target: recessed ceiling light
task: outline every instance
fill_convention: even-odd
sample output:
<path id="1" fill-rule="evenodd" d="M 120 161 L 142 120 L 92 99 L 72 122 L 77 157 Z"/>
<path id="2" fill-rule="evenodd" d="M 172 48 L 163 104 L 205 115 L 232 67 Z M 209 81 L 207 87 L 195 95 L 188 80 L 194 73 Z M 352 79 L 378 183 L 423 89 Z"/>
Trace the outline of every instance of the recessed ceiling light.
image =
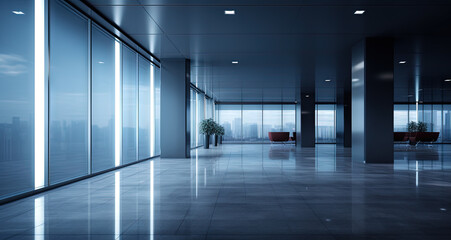
<path id="1" fill-rule="evenodd" d="M 100 64 L 104 64 L 104 62 L 102 61 L 97 62 Z"/>
<path id="2" fill-rule="evenodd" d="M 14 10 L 11 12 L 17 15 L 24 15 L 25 13 L 21 11 L 15 10 Z"/>
<path id="3" fill-rule="evenodd" d="M 306 98 L 309 98 L 311 96 L 309 95 L 305 95 Z"/>
<path id="4" fill-rule="evenodd" d="M 235 15 L 235 10 L 226 10 L 223 12 L 227 15 Z"/>
<path id="5" fill-rule="evenodd" d="M 451 79 L 445 79 L 447 80 L 443 80 L 446 82 L 451 82 Z"/>
<path id="6" fill-rule="evenodd" d="M 236 61 L 232 61 L 232 64 L 238 64 L 240 62 Z"/>
<path id="7" fill-rule="evenodd" d="M 352 82 L 358 82 L 360 80 L 358 78 L 354 78 L 353 77 Z"/>
<path id="8" fill-rule="evenodd" d="M 405 64 L 407 62 L 403 60 L 404 61 L 399 61 L 399 64 Z"/>
<path id="9" fill-rule="evenodd" d="M 365 13 L 365 10 L 357 10 L 353 13 L 356 15 L 361 15 Z"/>
<path id="10" fill-rule="evenodd" d="M 331 80 L 330 79 L 326 79 L 325 82 L 330 82 Z"/>

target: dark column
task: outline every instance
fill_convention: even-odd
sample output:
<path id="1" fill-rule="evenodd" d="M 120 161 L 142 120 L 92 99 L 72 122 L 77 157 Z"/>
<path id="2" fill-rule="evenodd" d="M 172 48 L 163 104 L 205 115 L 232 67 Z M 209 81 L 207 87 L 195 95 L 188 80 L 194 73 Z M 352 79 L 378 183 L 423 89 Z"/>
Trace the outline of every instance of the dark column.
<path id="1" fill-rule="evenodd" d="M 352 50 L 352 149 L 353 159 L 357 161 L 363 161 L 367 163 L 393 163 L 393 96 L 394 92 L 393 77 L 394 69 L 393 60 L 394 54 L 393 39 L 387 38 L 367 38 L 354 46 Z"/>
<path id="2" fill-rule="evenodd" d="M 337 75 L 337 97 L 336 120 L 336 139 L 337 145 L 340 145 L 344 147 L 351 147 L 351 138 L 352 132 L 351 117 L 352 119 L 351 110 L 351 73 L 349 69 L 346 70 L 349 72 L 339 72 Z M 340 71 L 342 70 L 340 67 Z"/>
<path id="3" fill-rule="evenodd" d="M 161 63 L 162 68 L 161 79 L 161 158 L 190 158 L 190 60 L 186 59 L 163 59 Z"/>
<path id="4" fill-rule="evenodd" d="M 300 84 L 300 123 L 300 136 L 299 136 L 301 147 L 315 147 L 315 83 L 315 71 L 313 61 L 309 61 L 311 62 L 306 62 L 305 67 L 301 76 L 302 76 Z"/>

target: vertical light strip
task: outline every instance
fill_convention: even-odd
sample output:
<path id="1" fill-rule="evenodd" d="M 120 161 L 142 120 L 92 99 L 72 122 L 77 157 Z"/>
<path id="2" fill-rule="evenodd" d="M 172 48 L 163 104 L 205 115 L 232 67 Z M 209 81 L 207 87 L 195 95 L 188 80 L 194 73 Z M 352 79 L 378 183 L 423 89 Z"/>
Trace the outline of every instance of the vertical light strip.
<path id="1" fill-rule="evenodd" d="M 34 148 L 35 157 L 34 155 L 35 167 L 35 189 L 42 188 L 45 184 L 45 111 L 45 39 L 45 0 L 35 0 L 35 40 L 35 63 L 35 74 L 34 78 L 35 84 L 35 93 L 34 120 L 35 124 L 34 129 L 35 133 L 34 144 Z"/>
<path id="2" fill-rule="evenodd" d="M 45 222 L 44 213 L 45 207 L 44 196 L 40 196 L 42 197 L 35 198 L 35 202 L 34 211 L 35 211 L 34 216 L 34 239 L 37 240 L 44 240 L 45 235 Z"/>
<path id="3" fill-rule="evenodd" d="M 153 64 L 150 64 L 150 144 L 151 156 L 152 158 L 155 154 L 155 99 L 154 95 L 155 91 L 154 82 L 154 68 Z"/>
<path id="4" fill-rule="evenodd" d="M 195 128 L 196 130 L 195 134 L 196 138 L 196 143 L 195 147 L 199 146 L 199 128 L 198 130 L 199 126 L 200 121 L 199 120 L 198 109 L 199 111 L 198 96 L 199 95 L 195 90 L 194 93 L 196 96 L 195 104 L 196 108 L 195 115 L 196 113 L 195 118 L 195 122 L 196 126 Z"/>
<path id="5" fill-rule="evenodd" d="M 121 223 L 121 216 L 120 197 L 120 172 L 115 172 L 115 239 L 119 239 L 118 238 L 120 235 L 121 231 L 120 227 L 121 227 L 120 221 Z"/>
<path id="6" fill-rule="evenodd" d="M 195 150 L 196 154 L 196 161 L 195 165 L 196 163 L 195 172 L 195 181 L 196 187 L 195 185 L 195 190 L 196 200 L 198 196 L 198 149 Z"/>
<path id="7" fill-rule="evenodd" d="M 119 41 L 115 41 L 115 167 L 119 166 L 121 162 L 121 125 L 122 114 L 121 113 L 121 80 L 121 45 Z"/>
<path id="8" fill-rule="evenodd" d="M 154 238 L 154 161 L 150 161 L 150 239 L 153 240 Z"/>

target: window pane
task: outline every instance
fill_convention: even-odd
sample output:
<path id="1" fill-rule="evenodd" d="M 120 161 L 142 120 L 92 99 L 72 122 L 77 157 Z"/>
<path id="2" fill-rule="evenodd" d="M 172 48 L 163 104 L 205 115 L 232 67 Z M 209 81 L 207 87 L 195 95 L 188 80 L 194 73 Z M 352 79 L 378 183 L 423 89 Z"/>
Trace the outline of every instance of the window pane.
<path id="1" fill-rule="evenodd" d="M 115 40 L 101 31 L 97 27 L 93 26 L 92 31 L 92 171 L 95 172 L 101 171 L 115 166 Z"/>
<path id="2" fill-rule="evenodd" d="M 49 93 L 49 174 L 51 184 L 88 174 L 88 23 L 86 19 L 80 16 L 59 3 L 55 1 L 55 4 L 51 4 L 50 25 L 50 70 Z"/>
<path id="3" fill-rule="evenodd" d="M 139 59 L 139 159 L 145 159 L 150 157 L 150 143 L 150 103 L 151 105 L 150 97 L 151 99 L 150 90 L 150 62 L 144 58 L 140 56 Z"/>
<path id="4" fill-rule="evenodd" d="M 196 147 L 196 137 L 198 133 L 197 131 L 196 115 L 196 92 L 192 89 L 190 89 L 190 112 L 191 130 L 190 134 L 191 140 L 191 146 L 192 148 Z"/>
<path id="5" fill-rule="evenodd" d="M 137 53 L 124 46 L 123 49 L 122 56 L 123 64 L 123 88 L 122 97 L 123 101 L 122 122 L 123 127 L 122 130 L 122 149 L 123 163 L 128 163 L 137 161 L 137 117 L 138 111 L 137 107 L 138 91 L 137 64 Z"/>
<path id="6" fill-rule="evenodd" d="M 161 113 L 160 107 L 161 103 L 160 99 L 161 93 L 161 79 L 160 68 L 156 67 L 154 67 L 155 85 L 155 114 L 155 155 L 160 155 L 161 153 L 160 138 L 160 123 L 161 117 L 160 113 Z"/>
<path id="7" fill-rule="evenodd" d="M 436 132 L 440 132 L 437 142 L 442 142 L 443 135 L 442 130 L 442 105 L 433 105 L 432 122 L 432 126 L 431 131 Z"/>
<path id="8" fill-rule="evenodd" d="M 263 139 L 269 141 L 268 131 L 269 132 L 281 132 L 282 130 L 282 105 L 276 104 L 273 104 L 269 105 L 263 105 Z"/>
<path id="9" fill-rule="evenodd" d="M 408 117 L 408 105 L 394 105 L 394 131 L 397 132 L 405 132 L 407 131 Z"/>
<path id="10" fill-rule="evenodd" d="M 416 105 L 414 104 L 410 104 L 408 105 L 409 107 L 409 119 L 408 123 L 409 122 L 413 121 L 416 122 L 418 121 L 417 112 Z"/>
<path id="11" fill-rule="evenodd" d="M 0 28 L 2 35 L 0 38 L 0 199 L 9 196 L 34 189 L 34 5 L 33 1 L 19 1 L 0 1 Z M 19 9 L 26 14 L 21 15 L 11 14 L 13 9 Z"/>
<path id="12" fill-rule="evenodd" d="M 336 143 L 335 120 L 335 105 L 329 104 L 316 104 L 316 142 L 319 143 Z"/>
<path id="13" fill-rule="evenodd" d="M 296 131 L 295 126 L 295 105 L 288 104 L 284 104 L 286 105 L 283 105 L 283 131 L 286 132 L 290 132 L 290 136 L 292 136 L 292 133 Z"/>
<path id="14" fill-rule="evenodd" d="M 201 121 L 204 120 L 205 116 L 204 115 L 204 95 L 200 93 L 197 93 L 197 126 L 199 126 Z M 198 137 L 197 146 L 199 146 L 204 144 L 204 135 L 203 135 L 198 132 Z"/>
<path id="15" fill-rule="evenodd" d="M 251 142 L 255 142 L 262 141 L 262 109 L 262 105 L 243 105 L 243 141 Z"/>
<path id="16" fill-rule="evenodd" d="M 445 142 L 451 142 L 451 105 L 445 104 L 447 105 L 443 105 L 443 122 L 442 141 Z"/>
<path id="17" fill-rule="evenodd" d="M 223 137 L 223 141 L 241 141 L 242 138 L 241 133 L 241 105 L 220 105 L 219 116 L 220 124 L 224 127 L 225 133 Z"/>

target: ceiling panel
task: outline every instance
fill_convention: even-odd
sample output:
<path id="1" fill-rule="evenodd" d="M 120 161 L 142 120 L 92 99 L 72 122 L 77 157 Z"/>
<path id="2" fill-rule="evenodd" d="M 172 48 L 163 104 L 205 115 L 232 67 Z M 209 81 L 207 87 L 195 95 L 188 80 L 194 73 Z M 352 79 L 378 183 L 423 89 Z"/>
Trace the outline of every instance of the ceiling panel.
<path id="1" fill-rule="evenodd" d="M 416 81 L 419 81 L 425 99 L 447 98 L 446 94 L 451 88 L 451 83 L 443 80 L 451 77 L 451 70 L 448 59 L 451 54 L 451 14 L 451 1 L 447 0 L 261 0 L 139 0 L 134 1 L 106 0 L 88 0 L 100 11 L 158 57 L 163 58 L 190 58 L 192 63 L 192 78 L 194 83 L 221 101 L 272 101 L 276 99 L 291 101 L 295 99 L 295 90 L 301 81 L 315 82 L 317 92 L 316 97 L 318 101 L 334 101 L 336 97 L 336 88 L 342 86 L 343 81 L 350 81 L 350 54 L 353 44 L 366 37 L 382 36 L 395 38 L 395 99 L 409 99 Z M 223 15 L 225 9 L 234 9 L 237 13 L 232 16 Z M 365 15 L 353 15 L 356 9 L 366 9 Z M 238 60 L 239 64 L 233 65 L 231 60 Z M 407 64 L 399 64 L 400 60 L 405 60 Z"/>

